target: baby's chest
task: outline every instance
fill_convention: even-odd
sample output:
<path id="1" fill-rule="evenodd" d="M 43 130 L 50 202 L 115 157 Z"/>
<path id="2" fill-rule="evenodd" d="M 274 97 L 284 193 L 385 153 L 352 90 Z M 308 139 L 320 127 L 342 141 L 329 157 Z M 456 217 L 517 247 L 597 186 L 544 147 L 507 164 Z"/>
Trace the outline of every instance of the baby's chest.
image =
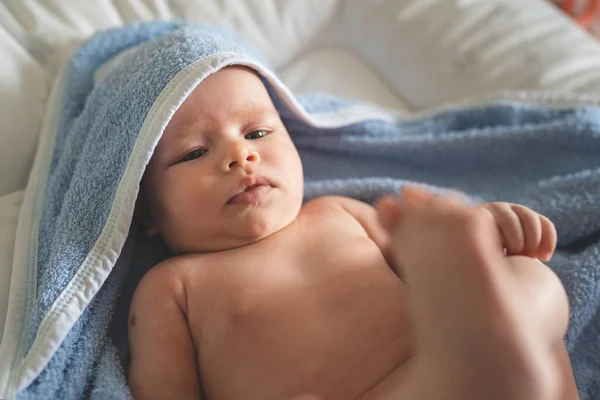
<path id="1" fill-rule="evenodd" d="M 334 371 L 361 386 L 369 384 L 364 368 L 376 375 L 396 364 L 407 349 L 407 331 L 402 284 L 390 270 L 376 245 L 359 229 L 340 229 L 333 224 L 317 227 L 306 235 L 297 234 L 255 254 L 247 254 L 244 263 L 225 265 L 211 291 L 216 296 L 198 301 L 211 306 L 203 308 L 205 314 L 194 330 L 199 352 L 199 360 L 204 380 L 238 382 L 241 388 L 248 380 L 253 382 L 270 381 L 269 387 L 276 388 L 275 381 L 280 380 L 279 387 L 312 387 Z"/>
<path id="2" fill-rule="evenodd" d="M 365 304 L 378 302 L 382 292 L 394 293 L 400 284 L 389 268 L 380 250 L 364 233 L 322 228 L 307 236 L 292 238 L 290 243 L 281 243 L 257 257 L 248 257 L 245 263 L 232 268 L 226 281 L 222 281 L 227 293 L 223 298 L 232 327 L 264 330 L 267 326 L 275 330 L 278 322 L 287 327 L 295 321 L 302 326 L 308 326 L 323 316 L 324 322 L 331 316 L 351 315 L 361 317 L 353 305 L 357 303 Z"/>
<path id="3" fill-rule="evenodd" d="M 272 322 L 292 314 L 297 319 L 308 315 L 313 320 L 320 314 L 342 314 L 353 303 L 359 299 L 366 301 L 380 288 L 396 288 L 398 283 L 388 266 L 380 250 L 357 222 L 333 213 L 321 213 L 305 219 L 294 229 L 290 229 L 277 237 L 239 258 L 243 263 L 232 268 L 223 283 L 230 286 L 226 302 L 231 306 L 229 311 L 236 323 L 260 324 L 265 319 Z"/>
<path id="4" fill-rule="evenodd" d="M 226 293 L 203 322 L 199 346 L 199 364 L 205 381 L 228 382 L 241 388 L 248 382 L 271 382 L 267 388 L 285 393 L 292 388 L 316 388 L 325 384 L 322 394 L 338 393 L 341 389 L 336 385 L 329 386 L 327 376 L 350 391 L 341 398 L 350 398 L 378 380 L 402 359 L 408 348 L 406 319 L 402 285 L 389 269 L 378 249 L 367 242 L 351 237 L 345 239 L 315 236 L 314 241 L 320 240 L 337 245 L 324 251 L 327 246 L 308 243 L 287 257 L 273 256 L 270 261 L 253 265 L 229 284 Z M 265 394 L 261 398 L 271 398 Z"/>

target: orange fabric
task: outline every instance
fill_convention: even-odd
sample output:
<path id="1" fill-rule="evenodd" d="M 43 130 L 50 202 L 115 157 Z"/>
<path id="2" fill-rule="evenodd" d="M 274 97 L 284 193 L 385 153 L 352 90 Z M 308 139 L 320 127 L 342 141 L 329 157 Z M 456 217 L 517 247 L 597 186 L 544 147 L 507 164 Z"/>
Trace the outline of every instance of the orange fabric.
<path id="1" fill-rule="evenodd" d="M 562 0 L 562 9 L 567 13 L 573 17 L 578 23 L 585 27 L 589 27 L 594 20 L 597 15 L 600 8 L 600 0 L 588 0 L 586 7 L 580 14 L 576 13 L 577 0 Z"/>

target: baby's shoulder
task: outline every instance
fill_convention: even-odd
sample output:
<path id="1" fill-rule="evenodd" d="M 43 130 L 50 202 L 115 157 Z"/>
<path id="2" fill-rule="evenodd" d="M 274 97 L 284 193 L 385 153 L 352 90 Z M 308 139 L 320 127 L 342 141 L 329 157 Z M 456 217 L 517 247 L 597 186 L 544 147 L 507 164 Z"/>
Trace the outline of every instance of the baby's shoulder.
<path id="1" fill-rule="evenodd" d="M 159 308 L 164 306 L 168 303 L 185 304 L 185 290 L 182 284 L 183 282 L 174 272 L 171 268 L 172 262 L 170 259 L 162 262 L 150 268 L 142 277 L 135 289 L 130 307 L 130 315 L 146 315 L 151 310 Z"/>
<path id="2" fill-rule="evenodd" d="M 331 195 L 327 196 L 322 196 L 314 199 L 306 203 L 304 206 L 305 209 L 313 211 L 328 212 L 334 211 L 339 212 L 343 212 L 344 210 L 343 206 L 347 199 L 346 197 L 340 196 Z"/>
<path id="3" fill-rule="evenodd" d="M 198 281 L 198 275 L 205 269 L 201 268 L 192 268 L 193 264 L 197 267 L 199 262 L 201 262 L 201 257 L 183 256 L 177 256 L 165 260 L 151 267 L 143 276 L 135 289 L 134 298 L 145 298 L 149 297 L 166 299 L 167 298 L 174 299 L 180 304 L 186 304 L 189 290 L 189 283 L 191 280 Z M 193 272 L 194 276 L 190 276 Z"/>
<path id="4" fill-rule="evenodd" d="M 315 199 L 305 204 L 302 211 L 305 221 L 309 221 L 309 226 L 315 227 L 313 223 L 316 219 L 321 227 L 325 225 L 323 223 L 327 222 L 327 225 L 332 228 L 336 227 L 340 229 L 345 229 L 356 226 L 359 222 L 353 210 L 353 205 L 359 202 L 350 198 L 339 196 L 324 196 Z"/>
<path id="5" fill-rule="evenodd" d="M 159 286 L 165 290 L 182 290 L 185 285 L 185 281 L 191 271 L 202 271 L 202 268 L 192 268 L 202 262 L 202 255 L 189 255 L 172 257 L 164 260 L 150 268 L 144 275 L 140 281 L 139 286 L 143 284 L 150 286 Z"/>
<path id="6" fill-rule="evenodd" d="M 156 290 L 158 289 L 162 291 L 168 290 L 180 286 L 181 278 L 178 267 L 181 263 L 177 261 L 177 257 L 173 257 L 165 260 L 151 267 L 143 276 L 138 285 L 137 290 Z"/>
<path id="7" fill-rule="evenodd" d="M 374 212 L 373 207 L 366 203 L 347 197 L 330 195 L 332 196 L 323 196 L 310 201 L 304 205 L 305 210 L 312 213 L 325 213 L 331 215 L 337 215 L 346 218 L 357 219 L 357 215 Z"/>

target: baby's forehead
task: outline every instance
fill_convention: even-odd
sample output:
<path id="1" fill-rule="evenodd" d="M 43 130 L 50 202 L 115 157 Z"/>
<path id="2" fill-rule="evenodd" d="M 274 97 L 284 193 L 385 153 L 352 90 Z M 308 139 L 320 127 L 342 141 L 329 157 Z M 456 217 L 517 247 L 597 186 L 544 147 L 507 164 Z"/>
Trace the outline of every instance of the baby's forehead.
<path id="1" fill-rule="evenodd" d="M 228 107 L 222 115 L 215 115 L 190 108 L 177 110 L 169 123 L 165 133 L 173 131 L 172 134 L 185 134 L 190 131 L 217 128 L 222 125 L 229 123 L 240 125 L 240 124 L 260 121 L 271 122 L 279 118 L 279 112 L 271 105 L 248 102 L 246 103 Z"/>
<path id="2" fill-rule="evenodd" d="M 202 80 L 190 93 L 174 113 L 167 126 L 165 134 L 175 129 L 179 133 L 199 128 L 221 125 L 233 119 L 239 121 L 280 116 L 274 105 L 265 83 L 257 72 L 249 68 L 237 66 L 230 66 L 213 73 Z"/>

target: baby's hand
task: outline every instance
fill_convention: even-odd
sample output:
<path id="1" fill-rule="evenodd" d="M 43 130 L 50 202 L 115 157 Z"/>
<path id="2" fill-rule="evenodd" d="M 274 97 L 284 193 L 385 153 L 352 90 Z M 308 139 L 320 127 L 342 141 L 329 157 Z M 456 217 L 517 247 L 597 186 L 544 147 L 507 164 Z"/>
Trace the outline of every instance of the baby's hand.
<path id="1" fill-rule="evenodd" d="M 376 207 L 380 224 L 389 235 L 389 257 L 393 262 L 389 265 L 403 281 L 409 269 L 421 270 L 426 269 L 436 270 L 440 264 L 447 266 L 451 265 L 461 268 L 467 265 L 474 265 L 494 259 L 504 259 L 502 239 L 493 216 L 487 209 L 477 209 L 467 204 L 458 196 L 437 196 L 418 187 L 404 187 L 399 198 L 392 196 L 385 196 L 377 202 Z"/>
<path id="2" fill-rule="evenodd" d="M 503 245 L 506 250 L 506 255 L 518 255 L 538 258 L 543 261 L 549 261 L 556 247 L 557 235 L 554 225 L 547 217 L 543 216 L 524 206 L 502 202 L 485 203 L 479 206 L 488 210 L 494 217 L 503 239 Z"/>

